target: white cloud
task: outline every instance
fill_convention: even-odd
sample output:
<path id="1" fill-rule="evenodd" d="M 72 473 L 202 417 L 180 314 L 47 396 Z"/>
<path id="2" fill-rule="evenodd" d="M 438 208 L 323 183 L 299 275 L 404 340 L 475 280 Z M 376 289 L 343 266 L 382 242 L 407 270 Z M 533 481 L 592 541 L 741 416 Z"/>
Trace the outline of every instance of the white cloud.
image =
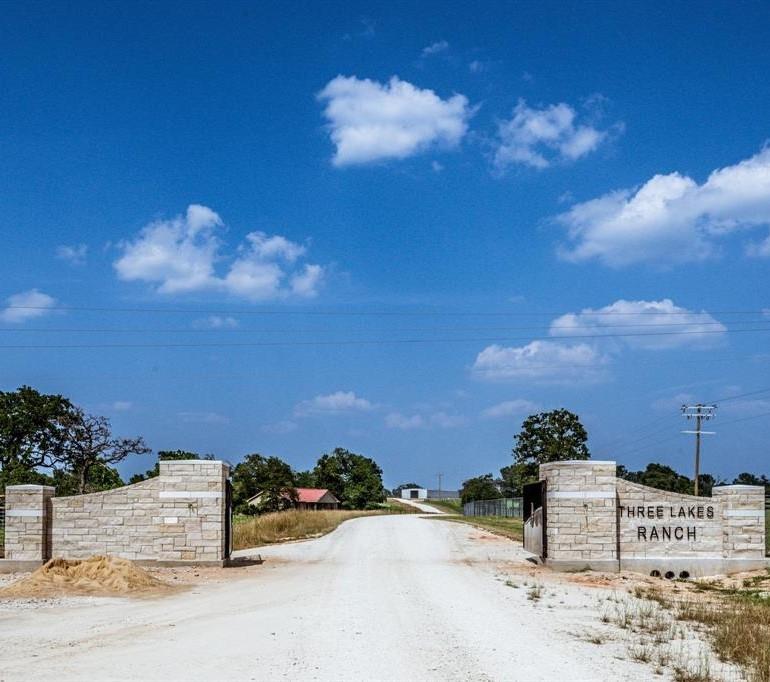
<path id="1" fill-rule="evenodd" d="M 495 166 L 501 171 L 513 164 L 521 164 L 540 169 L 548 167 L 555 161 L 574 161 L 594 151 L 608 136 L 608 131 L 602 131 L 586 123 L 577 123 L 577 111 L 567 104 L 561 103 L 538 109 L 529 107 L 524 100 L 520 100 L 514 109 L 512 118 L 499 124 L 498 130 L 499 142 L 494 159 Z"/>
<path id="2" fill-rule="evenodd" d="M 129 401 L 115 401 L 111 406 L 114 411 L 130 411 L 133 407 L 133 403 Z"/>
<path id="3" fill-rule="evenodd" d="M 592 383 L 606 379 L 605 366 L 610 360 L 593 346 L 585 343 L 571 344 L 552 341 L 533 341 L 526 345 L 519 347 L 506 347 L 495 344 L 487 347 L 478 354 L 472 368 L 477 377 L 486 380 L 517 380 L 522 379 L 543 383 Z"/>
<path id="4" fill-rule="evenodd" d="M 646 336 L 619 336 L 615 340 L 632 348 L 655 350 L 692 346 L 709 347 L 723 340 L 727 328 L 705 311 L 696 312 L 677 306 L 669 298 L 658 301 L 627 301 L 622 299 L 597 310 L 587 308 L 578 313 L 568 313 L 554 320 L 549 330 L 552 336 L 593 335 L 603 335 L 646 334 Z"/>
<path id="5" fill-rule="evenodd" d="M 442 411 L 428 415 L 416 414 L 410 415 L 406 415 L 396 412 L 388 414 L 385 418 L 385 423 L 388 428 L 403 430 L 410 430 L 428 428 L 457 428 L 467 424 L 467 420 L 463 415 L 448 414 Z"/>
<path id="6" fill-rule="evenodd" d="M 113 263 L 119 278 L 128 281 L 140 281 L 156 284 L 158 293 L 173 294 L 201 291 L 220 291 L 255 301 L 280 299 L 292 296 L 304 298 L 314 297 L 325 273 L 322 266 L 309 264 L 299 267 L 297 261 L 306 254 L 306 247 L 277 234 L 271 236 L 259 231 L 247 234 L 245 242 L 238 247 L 236 257 L 222 276 L 216 272 L 216 264 L 226 258 L 221 254 L 222 244 L 219 235 L 224 228 L 221 218 L 208 207 L 190 204 L 185 215 L 168 220 L 159 220 L 145 226 L 135 239 L 121 243 L 122 255 Z"/>
<path id="7" fill-rule="evenodd" d="M 521 399 L 515 399 L 513 400 L 505 401 L 492 406 L 482 411 L 482 417 L 492 419 L 532 414 L 540 410 L 540 406 L 532 401 Z"/>
<path id="8" fill-rule="evenodd" d="M 84 244 L 74 245 L 75 246 L 63 245 L 58 246 L 56 250 L 56 258 L 65 261 L 74 266 L 81 266 L 85 264 L 87 256 L 88 247 Z"/>
<path id="9" fill-rule="evenodd" d="M 449 43 L 445 40 L 440 40 L 429 45 L 424 48 L 421 53 L 423 57 L 432 56 L 447 51 L 449 48 Z"/>
<path id="10" fill-rule="evenodd" d="M 294 413 L 297 416 L 305 416 L 311 414 L 332 414 L 336 413 L 370 411 L 375 406 L 369 401 L 356 395 L 353 391 L 339 391 L 326 395 L 318 395 L 310 400 L 302 401 L 295 406 Z"/>
<path id="11" fill-rule="evenodd" d="M 430 424 L 440 428 L 455 428 L 463 426 L 467 423 L 467 419 L 461 415 L 454 415 L 443 412 L 436 412 L 430 416 Z"/>
<path id="12" fill-rule="evenodd" d="M 658 412 L 670 413 L 674 414 L 685 404 L 689 404 L 695 402 L 695 398 L 692 393 L 682 392 L 672 396 L 660 398 L 652 402 L 651 407 Z"/>
<path id="13" fill-rule="evenodd" d="M 570 245 L 561 247 L 559 254 L 565 259 L 576 262 L 596 259 L 609 266 L 618 267 L 645 261 L 672 263 L 702 260 L 714 255 L 719 236 L 749 228 L 770 225 L 770 146 L 749 159 L 713 171 L 703 184 L 677 172 L 655 175 L 639 188 L 614 191 L 592 200 L 577 204 L 556 219 L 567 228 Z M 767 241 L 747 245 L 747 254 L 758 257 L 770 256 L 770 236 Z"/>
<path id="14" fill-rule="evenodd" d="M 319 100 L 326 103 L 324 114 L 328 122 L 331 138 L 336 147 L 332 164 L 339 166 L 367 163 L 390 158 L 403 159 L 423 151 L 438 143 L 451 148 L 458 144 L 467 131 L 467 122 L 473 112 L 465 95 L 455 94 L 444 101 L 430 89 L 421 89 L 394 76 L 385 84 L 370 80 L 340 75 L 330 81 L 318 95 Z"/>
<path id="15" fill-rule="evenodd" d="M 267 424 L 261 427 L 261 430 L 266 433 L 281 435 L 295 431 L 299 427 L 295 422 L 288 420 L 283 420 L 271 424 Z"/>
<path id="16" fill-rule="evenodd" d="M 9 296 L 6 300 L 7 307 L 0 312 L 0 321 L 10 323 L 19 323 L 44 316 L 50 313 L 56 305 L 56 300 L 52 297 L 42 292 L 35 288 L 30 290 Z"/>
<path id="17" fill-rule="evenodd" d="M 179 412 L 178 415 L 181 420 L 186 423 L 193 423 L 214 425 L 221 424 L 226 424 L 230 422 L 230 420 L 227 416 L 214 412 Z"/>
<path id="18" fill-rule="evenodd" d="M 409 430 L 423 428 L 426 426 L 425 418 L 418 414 L 408 416 L 398 413 L 390 413 L 385 418 L 386 427 L 404 430 Z"/>
<path id="19" fill-rule="evenodd" d="M 192 325 L 197 328 L 222 329 L 233 329 L 238 327 L 239 323 L 236 318 L 229 316 L 223 316 L 214 315 L 196 320 Z"/>

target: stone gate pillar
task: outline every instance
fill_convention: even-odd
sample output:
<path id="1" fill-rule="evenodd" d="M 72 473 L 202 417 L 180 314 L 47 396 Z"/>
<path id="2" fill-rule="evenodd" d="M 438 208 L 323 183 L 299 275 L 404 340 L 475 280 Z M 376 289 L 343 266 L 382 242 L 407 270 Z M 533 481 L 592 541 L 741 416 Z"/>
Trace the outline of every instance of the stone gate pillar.
<path id="1" fill-rule="evenodd" d="M 715 486 L 712 491 L 712 496 L 715 501 L 721 502 L 722 522 L 723 555 L 727 563 L 733 560 L 742 564 L 754 560 L 758 561 L 757 569 L 765 566 L 765 491 L 763 486 L 739 485 Z M 741 570 L 752 570 L 747 566 Z"/>
<path id="2" fill-rule="evenodd" d="M 540 479 L 547 481 L 546 512 L 547 564 L 559 570 L 581 570 L 587 568 L 597 570 L 618 571 L 616 465 L 615 461 L 571 460 L 544 464 L 540 465 Z"/>
<path id="3" fill-rule="evenodd" d="M 4 547 L 6 560 L 42 563 L 50 558 L 51 506 L 50 502 L 55 490 L 53 486 L 31 485 L 12 485 L 5 488 L 5 538 Z"/>

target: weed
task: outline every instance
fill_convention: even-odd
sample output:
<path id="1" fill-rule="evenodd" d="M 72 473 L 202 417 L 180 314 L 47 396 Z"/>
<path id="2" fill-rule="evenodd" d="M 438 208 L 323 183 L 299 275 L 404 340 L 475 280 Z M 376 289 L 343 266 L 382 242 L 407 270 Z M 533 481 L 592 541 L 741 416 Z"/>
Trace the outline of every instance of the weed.
<path id="1" fill-rule="evenodd" d="M 543 590 L 542 585 L 534 584 L 527 592 L 527 598 L 531 601 L 537 601 L 541 598 Z"/>

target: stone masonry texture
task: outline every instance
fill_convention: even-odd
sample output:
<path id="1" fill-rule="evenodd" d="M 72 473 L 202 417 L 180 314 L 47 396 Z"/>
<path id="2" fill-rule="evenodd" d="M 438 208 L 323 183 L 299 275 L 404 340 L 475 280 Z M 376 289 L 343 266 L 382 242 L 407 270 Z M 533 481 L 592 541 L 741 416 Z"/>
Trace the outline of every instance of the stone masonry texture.
<path id="1" fill-rule="evenodd" d="M 6 558 L 45 559 L 52 557 L 85 558 L 99 553 L 134 560 L 217 562 L 225 558 L 226 483 L 229 473 L 228 464 L 200 459 L 160 462 L 160 476 L 136 484 L 98 493 L 69 497 L 51 498 L 53 491 L 18 491 L 29 486 L 7 487 L 7 508 L 22 507 L 33 509 L 47 506 L 42 500 L 47 494 L 49 513 L 39 517 L 10 517 L 6 533 Z"/>
<path id="2" fill-rule="evenodd" d="M 540 476 L 547 484 L 547 514 L 546 529 L 549 561 L 580 562 L 615 560 L 634 562 L 655 559 L 689 560 L 739 560 L 764 561 L 765 547 L 764 488 L 736 485 L 714 487 L 712 497 L 697 497 L 658 490 L 616 478 L 616 462 L 586 461 L 558 461 L 540 466 Z"/>

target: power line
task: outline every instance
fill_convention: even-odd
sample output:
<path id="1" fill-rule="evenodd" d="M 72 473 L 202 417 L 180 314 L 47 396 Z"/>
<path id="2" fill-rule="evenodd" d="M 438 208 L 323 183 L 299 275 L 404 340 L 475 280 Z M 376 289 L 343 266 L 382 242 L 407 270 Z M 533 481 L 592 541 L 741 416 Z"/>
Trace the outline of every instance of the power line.
<path id="1" fill-rule="evenodd" d="M 551 330 L 572 330 L 575 326 L 566 326 L 541 324 L 536 326 L 472 327 L 409 327 L 373 329 L 349 329 L 345 330 L 317 328 L 277 328 L 250 329 L 230 327 L 189 328 L 68 328 L 46 327 L 0 328 L 0 332 L 25 333 L 44 333 L 48 332 L 67 333 L 235 333 L 311 333 L 344 331 L 349 332 L 409 332 L 432 331 L 506 331 L 517 330 L 521 331 L 546 329 Z M 651 328 L 723 326 L 721 322 L 705 322 L 641 323 L 614 325 L 604 324 L 599 329 L 644 329 Z M 764 320 L 740 320 L 731 324 L 764 324 Z M 716 333 L 728 332 L 728 329 L 712 330 Z M 698 333 L 702 330 L 692 329 L 692 333 Z"/>
<path id="2" fill-rule="evenodd" d="M 766 388 L 750 392 L 709 401 L 711 403 L 723 403 L 742 398 L 761 394 L 770 392 L 770 388 Z"/>
<path id="3" fill-rule="evenodd" d="M 293 309 L 219 309 L 120 307 L 71 306 L 38 306 L 8 305 L 3 308 L 10 310 L 43 310 L 48 312 L 61 311 L 86 312 L 165 313 L 192 314 L 253 315 L 287 316 L 292 315 L 331 316 L 492 316 L 530 317 L 543 315 L 552 316 L 562 316 L 564 312 L 543 311 L 537 312 L 509 311 L 445 311 L 433 310 L 411 311 L 365 311 L 343 310 Z M 766 316 L 765 310 L 756 310 L 740 311 L 732 310 L 697 313 L 690 311 L 658 311 L 654 310 L 634 311 L 591 311 L 587 314 L 594 316 L 636 316 L 640 315 L 663 316 L 678 316 L 703 314 L 714 315 L 756 315 L 762 317 Z"/>
<path id="4" fill-rule="evenodd" d="M 722 331 L 711 330 L 695 331 L 691 330 L 675 332 L 656 332 L 629 334 L 592 334 L 549 336 L 545 337 L 475 338 L 393 339 L 324 340 L 301 341 L 260 341 L 231 343 L 227 342 L 181 343 L 116 343 L 94 344 L 16 344 L 0 345 L 0 349 L 12 350 L 79 349 L 112 348 L 177 348 L 242 347 L 294 346 L 363 345 L 417 344 L 428 343 L 507 343 L 517 341 L 556 341 L 570 339 L 584 339 L 673 336 L 680 335 L 726 333 Z M 755 333 L 770 332 L 770 326 L 761 328 L 728 330 L 728 333 Z"/>

